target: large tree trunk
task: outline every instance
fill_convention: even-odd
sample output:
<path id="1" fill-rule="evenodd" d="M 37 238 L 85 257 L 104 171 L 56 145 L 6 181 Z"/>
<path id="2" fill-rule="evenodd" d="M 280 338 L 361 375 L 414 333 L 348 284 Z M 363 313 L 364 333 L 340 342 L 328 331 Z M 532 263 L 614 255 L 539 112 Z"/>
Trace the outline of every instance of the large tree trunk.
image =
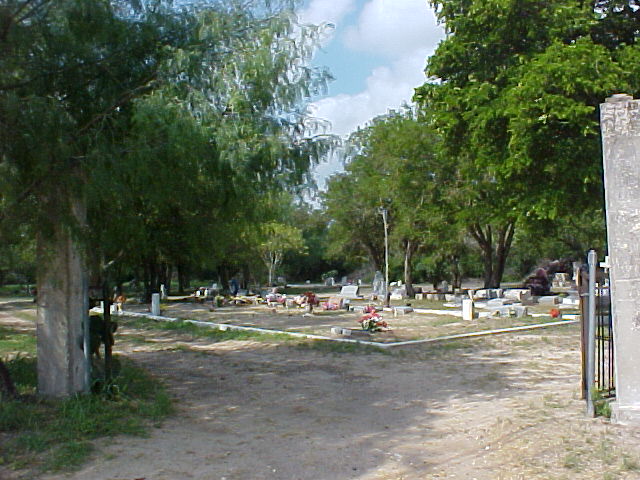
<path id="1" fill-rule="evenodd" d="M 171 286 L 174 269 L 174 265 L 169 265 L 167 268 L 167 276 L 165 286 L 166 290 L 166 294 L 168 297 L 171 293 Z"/>
<path id="2" fill-rule="evenodd" d="M 493 273 L 493 252 L 492 229 L 491 225 L 487 225 L 485 230 L 481 225 L 476 223 L 469 227 L 469 231 L 478 244 L 482 252 L 482 257 L 484 268 L 484 288 L 493 288 L 492 282 L 494 278 Z"/>
<path id="3" fill-rule="evenodd" d="M 498 227 L 498 235 L 497 242 L 494 248 L 493 239 L 493 230 L 491 225 L 487 225 L 483 228 L 480 224 L 474 224 L 469 227 L 469 231 L 480 247 L 482 252 L 484 268 L 484 288 L 499 288 L 501 283 L 507 258 L 511 247 L 515 230 L 515 221 L 507 221 L 505 224 Z"/>
<path id="4" fill-rule="evenodd" d="M 406 292 L 409 297 L 412 298 L 416 295 L 413 287 L 412 268 L 412 259 L 416 249 L 415 243 L 410 240 L 405 240 L 404 265 L 404 282 L 406 286 Z"/>
<path id="5" fill-rule="evenodd" d="M 160 266 L 158 263 L 156 258 L 151 258 L 147 258 L 144 264 L 145 278 L 145 303 L 150 303 L 153 293 L 160 293 Z"/>
<path id="6" fill-rule="evenodd" d="M 185 294 L 185 287 L 187 287 L 189 283 L 188 274 L 188 269 L 183 265 L 178 265 L 177 269 L 178 273 L 178 286 L 179 294 L 181 295 Z"/>
<path id="7" fill-rule="evenodd" d="M 495 266 L 493 273 L 492 284 L 500 286 L 504 272 L 506 262 L 513 240 L 515 229 L 515 225 L 512 221 L 501 227 L 500 226 L 498 241 L 496 245 Z"/>
<path id="8" fill-rule="evenodd" d="M 460 263 L 459 265 L 460 260 L 459 256 L 453 255 L 450 260 L 451 266 L 452 277 L 453 289 L 460 289 L 462 285 L 462 274 L 460 268 Z"/>
<path id="9" fill-rule="evenodd" d="M 47 396 L 62 397 L 88 391 L 88 352 L 83 352 L 83 323 L 88 310 L 87 274 L 81 254 L 68 229 L 60 223 L 55 223 L 50 236 L 39 235 L 37 241 L 38 276 L 37 285 L 37 350 L 38 390 L 40 394 Z"/>

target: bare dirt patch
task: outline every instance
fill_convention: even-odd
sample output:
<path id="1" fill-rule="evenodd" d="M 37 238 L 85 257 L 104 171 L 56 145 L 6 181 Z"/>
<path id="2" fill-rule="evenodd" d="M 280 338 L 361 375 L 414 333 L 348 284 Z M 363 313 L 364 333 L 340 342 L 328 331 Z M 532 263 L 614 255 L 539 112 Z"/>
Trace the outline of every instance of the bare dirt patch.
<path id="1" fill-rule="evenodd" d="M 79 479 L 99 480 L 248 479 L 367 479 L 595 479 L 640 478 L 640 432 L 584 416 L 584 404 L 579 398 L 579 327 L 569 325 L 531 333 L 521 333 L 407 348 L 384 353 L 361 349 L 340 353 L 324 342 L 230 341 L 215 343 L 186 334 L 123 328 L 117 339 L 118 351 L 142 365 L 166 382 L 177 403 L 178 414 L 144 439 L 124 437 L 99 441 L 94 459 L 78 472 L 41 476 L 46 480 Z"/>

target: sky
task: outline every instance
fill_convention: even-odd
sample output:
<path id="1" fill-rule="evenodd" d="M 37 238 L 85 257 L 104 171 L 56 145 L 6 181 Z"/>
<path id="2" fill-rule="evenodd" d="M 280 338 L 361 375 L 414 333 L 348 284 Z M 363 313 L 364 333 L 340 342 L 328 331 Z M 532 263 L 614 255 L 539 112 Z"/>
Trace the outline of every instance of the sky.
<path id="1" fill-rule="evenodd" d="M 428 56 L 433 53 L 438 43 L 444 36 L 444 30 L 436 22 L 435 16 L 427 0 L 307 0 L 303 9 L 299 14 L 302 22 L 316 24 L 329 23 L 335 25 L 314 60 L 315 65 L 327 67 L 336 80 L 330 83 L 327 96 L 315 100 L 310 107 L 311 115 L 330 121 L 332 134 L 345 136 L 375 117 L 410 102 L 414 89 L 425 82 L 424 70 Z M 321 188 L 327 176 L 341 169 L 341 160 L 335 156 L 327 162 L 317 167 L 315 175 Z"/>

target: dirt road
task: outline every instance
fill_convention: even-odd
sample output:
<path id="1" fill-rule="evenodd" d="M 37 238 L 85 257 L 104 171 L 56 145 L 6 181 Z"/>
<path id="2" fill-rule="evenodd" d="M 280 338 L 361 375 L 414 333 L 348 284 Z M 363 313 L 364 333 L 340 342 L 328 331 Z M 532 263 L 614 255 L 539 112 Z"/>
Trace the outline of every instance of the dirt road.
<path id="1" fill-rule="evenodd" d="M 48 480 L 134 480 L 224 479 L 228 480 L 463 479 L 605 479 L 640 478 L 640 432 L 583 416 L 584 404 L 579 398 L 579 345 L 578 326 L 565 326 L 529 333 L 496 336 L 395 351 L 391 353 L 345 352 L 299 344 L 235 341 L 212 343 L 166 332 L 150 336 L 124 327 L 118 339 L 119 352 L 135 360 L 166 382 L 178 406 L 178 415 L 153 431 L 149 438 L 120 437 L 99 442 L 94 459 L 77 473 L 44 476 Z"/>

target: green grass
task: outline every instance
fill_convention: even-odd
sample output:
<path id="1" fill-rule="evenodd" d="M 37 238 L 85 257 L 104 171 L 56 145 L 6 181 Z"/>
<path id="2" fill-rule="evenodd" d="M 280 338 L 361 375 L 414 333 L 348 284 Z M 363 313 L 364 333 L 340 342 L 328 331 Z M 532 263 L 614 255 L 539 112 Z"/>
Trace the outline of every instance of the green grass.
<path id="1" fill-rule="evenodd" d="M 582 470 L 582 466 L 580 456 L 576 453 L 573 452 L 566 455 L 563 460 L 563 464 L 564 468 L 572 470 L 578 472 Z"/>
<path id="2" fill-rule="evenodd" d="M 275 334 L 257 332 L 246 330 L 222 330 L 201 326 L 182 320 L 173 322 L 167 321 L 160 321 L 141 318 L 133 318 L 124 316 L 118 320 L 122 325 L 140 329 L 166 331 L 189 334 L 196 338 L 204 338 L 215 341 L 244 340 L 267 341 L 291 341 L 292 337 L 285 334 L 273 333 Z"/>
<path id="3" fill-rule="evenodd" d="M 639 471 L 640 469 L 640 463 L 637 458 L 630 456 L 627 454 L 623 454 L 622 465 L 622 470 L 627 471 Z"/>
<path id="4" fill-rule="evenodd" d="M 7 297 L 5 296 L 14 297 L 31 297 L 30 294 L 25 293 L 25 286 L 18 284 L 13 284 L 9 285 L 4 285 L 0 286 L 0 297 Z"/>
<path id="5" fill-rule="evenodd" d="M 93 449 L 93 439 L 122 434 L 144 436 L 150 426 L 158 425 L 161 420 L 173 412 L 172 402 L 163 387 L 147 373 L 126 360 L 120 360 L 121 367 L 119 376 L 113 380 L 118 388 L 119 394 L 109 399 L 103 395 L 79 395 L 64 400 L 38 398 L 32 395 L 19 400 L 0 402 L 0 431 L 8 433 L 8 438 L 4 444 L 0 461 L 14 468 L 26 468 L 53 471 L 75 468 L 86 461 Z M 36 365 L 35 358 L 18 357 L 6 363 L 20 394 L 36 392 Z"/>
<path id="6" fill-rule="evenodd" d="M 342 354 L 344 353 L 365 354 L 380 353 L 390 355 L 390 351 L 386 349 L 374 346 L 347 342 L 340 342 L 324 340 L 309 340 L 297 343 L 296 348 L 303 350 L 311 350 L 326 353 Z"/>
<path id="7" fill-rule="evenodd" d="M 0 327 L 0 357 L 5 357 L 9 355 L 23 354 L 30 355 L 35 355 L 36 349 L 36 339 L 34 333 L 19 333 L 5 327 Z"/>

